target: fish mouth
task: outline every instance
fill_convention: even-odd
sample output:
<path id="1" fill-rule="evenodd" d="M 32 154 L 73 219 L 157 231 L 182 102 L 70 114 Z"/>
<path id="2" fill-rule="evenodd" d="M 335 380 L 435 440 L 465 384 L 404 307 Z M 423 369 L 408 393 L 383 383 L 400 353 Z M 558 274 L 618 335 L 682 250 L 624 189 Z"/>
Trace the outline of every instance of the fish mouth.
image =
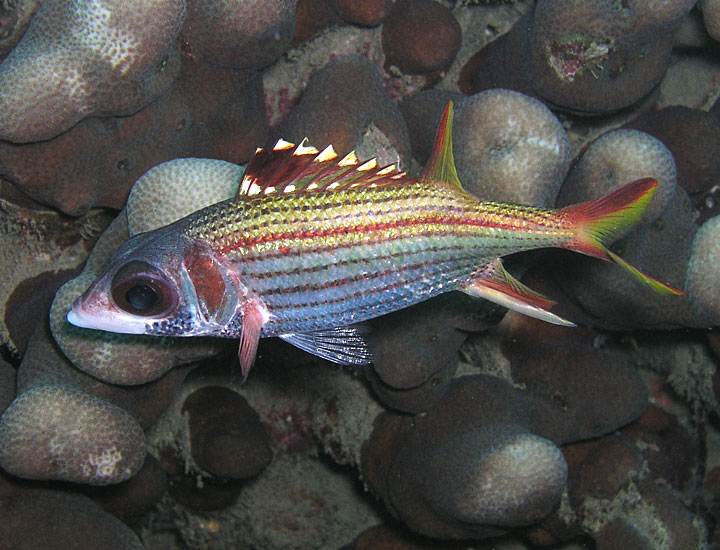
<path id="1" fill-rule="evenodd" d="M 94 328 L 89 326 L 86 322 L 82 317 L 82 315 L 75 311 L 75 305 L 66 313 L 66 319 L 70 324 L 80 328 Z"/>
<path id="2" fill-rule="evenodd" d="M 66 314 L 66 319 L 70 324 L 80 328 L 88 329 L 101 330 L 114 333 L 133 334 L 145 334 L 145 325 L 134 322 L 123 322 L 122 315 L 117 315 L 107 316 L 100 314 L 90 314 L 82 308 L 81 300 L 77 300 Z"/>

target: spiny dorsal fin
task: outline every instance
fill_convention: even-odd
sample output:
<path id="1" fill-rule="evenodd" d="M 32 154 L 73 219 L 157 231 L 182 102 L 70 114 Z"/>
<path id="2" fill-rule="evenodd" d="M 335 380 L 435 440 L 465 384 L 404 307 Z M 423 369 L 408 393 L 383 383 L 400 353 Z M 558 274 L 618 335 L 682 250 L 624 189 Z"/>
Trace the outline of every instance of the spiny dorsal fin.
<path id="1" fill-rule="evenodd" d="M 353 150 L 339 161 L 338 156 L 331 145 L 320 151 L 308 144 L 307 137 L 298 145 L 280 139 L 271 150 L 258 149 L 248 165 L 235 200 L 246 200 L 268 195 L 293 193 L 300 194 L 339 190 L 360 187 L 371 187 L 402 184 L 410 181 L 404 172 L 399 172 L 395 164 L 380 168 L 374 158 L 360 164 Z"/>
<path id="2" fill-rule="evenodd" d="M 458 177 L 454 161 L 452 139 L 453 103 L 451 100 L 446 106 L 440 121 L 430 159 L 423 172 L 421 181 L 441 182 L 462 189 L 462 185 Z"/>

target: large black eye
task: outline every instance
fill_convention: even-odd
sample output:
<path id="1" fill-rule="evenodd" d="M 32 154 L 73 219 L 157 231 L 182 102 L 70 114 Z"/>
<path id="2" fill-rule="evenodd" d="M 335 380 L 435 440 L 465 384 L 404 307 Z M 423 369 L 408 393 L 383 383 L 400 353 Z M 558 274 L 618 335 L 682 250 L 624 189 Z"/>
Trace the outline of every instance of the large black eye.
<path id="1" fill-rule="evenodd" d="M 142 311 L 150 310 L 156 306 L 160 299 L 159 295 L 152 287 L 145 284 L 136 284 L 128 289 L 125 294 L 125 298 L 130 305 L 137 310 Z"/>
<path id="2" fill-rule="evenodd" d="M 146 263 L 134 261 L 127 264 L 117 271 L 111 283 L 113 301 L 120 309 L 132 314 L 142 316 L 158 316 L 171 310 L 177 303 L 176 293 L 173 285 L 161 271 Z"/>

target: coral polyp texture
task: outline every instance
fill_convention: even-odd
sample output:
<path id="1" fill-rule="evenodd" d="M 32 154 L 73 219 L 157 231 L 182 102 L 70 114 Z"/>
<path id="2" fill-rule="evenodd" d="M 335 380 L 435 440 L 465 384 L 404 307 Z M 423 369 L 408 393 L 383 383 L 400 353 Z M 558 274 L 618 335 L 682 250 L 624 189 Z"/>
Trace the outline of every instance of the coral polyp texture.
<path id="1" fill-rule="evenodd" d="M 210 64 L 235 68 L 248 68 L 265 66 L 281 55 L 288 47 L 292 36 L 295 20 L 295 6 L 298 0 L 252 0 L 248 1 L 226 0 L 187 0 L 187 16 L 182 32 L 182 38 L 191 52 Z"/>
<path id="2" fill-rule="evenodd" d="M 570 163 L 569 139 L 566 132 L 556 117 L 540 102 L 522 94 L 507 90 L 490 90 L 472 96 L 460 104 L 458 121 L 454 133 L 457 171 L 461 179 L 472 193 L 492 200 L 549 207 L 554 205 L 559 190 Z"/>
<path id="3" fill-rule="evenodd" d="M 592 112 L 612 110 L 633 104 L 647 94 L 659 81 L 666 69 L 672 44 L 669 32 L 675 27 L 679 18 L 691 8 L 694 2 L 664 2 L 663 10 L 654 2 L 634 2 L 628 7 L 609 0 L 581 1 L 539 2 L 533 17 L 533 32 L 530 39 L 534 82 L 538 95 L 552 103 L 575 111 Z M 618 95 L 622 90 L 624 97 Z"/>
<path id="4" fill-rule="evenodd" d="M 118 408 L 88 395 L 58 387 L 45 387 L 29 390 L 16 399 L 5 412 L 0 423 L 0 464 L 7 471 L 21 477 L 36 479 L 58 479 L 100 485 L 120 482 L 128 479 L 138 471 L 145 457 L 142 432 L 130 415 Z M 86 429 L 93 425 L 102 426 L 102 431 Z M 90 438 L 76 437 L 81 433 L 89 434 Z M 108 438 L 101 437 L 103 433 L 114 434 Z"/>
<path id="5" fill-rule="evenodd" d="M 686 289 L 690 300 L 694 307 L 706 320 L 707 324 L 716 325 L 720 323 L 720 285 L 718 279 L 714 275 L 716 266 L 720 260 L 720 246 L 718 246 L 720 235 L 720 217 L 714 217 L 704 223 L 693 240 L 687 275 Z"/>
<path id="6" fill-rule="evenodd" d="M 390 11 L 393 5 L 392 0 L 370 0 L 365 2 L 359 3 L 352 0 L 331 0 L 330 3 L 339 16 L 346 21 L 352 23 L 365 26 L 374 26 L 380 24 Z"/>
<path id="7" fill-rule="evenodd" d="M 671 152 L 661 141 L 646 133 L 635 130 L 615 130 L 602 135 L 590 145 L 576 161 L 558 197 L 558 204 L 562 206 L 584 201 L 604 194 L 626 182 L 648 176 L 655 178 L 659 183 L 651 203 L 642 215 L 646 223 L 652 223 L 667 206 L 677 187 L 677 172 L 675 160 Z"/>
<path id="8" fill-rule="evenodd" d="M 657 86 L 668 67 L 672 45 L 672 31 L 677 28 L 694 4 L 694 0 L 675 2 L 636 1 L 625 4 L 610 0 L 554 1 L 541 0 L 511 31 L 479 52 L 464 68 L 462 86 L 466 92 L 475 92 L 494 87 L 507 87 L 532 94 L 560 109 L 578 113 L 597 114 L 613 112 L 639 102 Z"/>
<path id="9" fill-rule="evenodd" d="M 194 391 L 183 403 L 182 412 L 188 415 L 191 455 L 198 468 L 218 478 L 225 479 L 243 479 L 255 476 L 269 464 L 272 458 L 272 451 L 269 444 L 269 438 L 257 413 L 242 396 L 228 388 L 213 386 L 207 386 Z"/>
<path id="10" fill-rule="evenodd" d="M 404 73 L 413 74 L 423 74 L 443 71 L 453 62 L 461 43 L 461 29 L 452 12 L 440 4 L 431 0 L 398 0 L 394 5 L 383 26 L 382 35 L 383 48 L 388 66 L 395 66 Z"/>
<path id="11" fill-rule="evenodd" d="M 21 40 L 0 66 L 0 86 L 3 91 L 0 103 L 0 138 L 21 143 L 49 139 L 67 130 L 83 118 L 94 115 L 130 114 L 145 106 L 166 90 L 177 74 L 179 66 L 173 43 L 184 17 L 184 2 L 177 0 L 158 2 L 121 2 L 109 0 L 84 1 L 53 0 L 42 4 Z"/>
<path id="12" fill-rule="evenodd" d="M 312 77 L 299 103 L 293 108 L 280 126 L 273 133 L 275 137 L 299 142 L 306 136 L 315 147 L 324 148 L 331 143 L 339 155 L 347 154 L 358 145 L 361 138 L 374 126 L 384 137 L 389 146 L 378 150 L 379 162 L 385 164 L 401 161 L 401 165 L 407 164 L 410 158 L 408 130 L 396 105 L 384 91 L 381 71 L 365 57 L 358 55 L 347 55 L 333 59 Z M 391 150 L 398 154 L 392 157 Z"/>
<path id="13" fill-rule="evenodd" d="M 39 548 L 78 549 L 89 549 L 93 547 L 111 548 L 121 550 L 142 550 L 144 547 L 138 536 L 118 519 L 107 513 L 95 502 L 85 495 L 69 493 L 60 489 L 27 488 L 14 481 L 2 479 L 2 489 L 4 497 L 2 506 L 4 520 L 0 532 L 5 540 L 16 550 L 31 550 Z M 28 523 L 28 518 L 32 518 L 32 525 Z"/>
<path id="14" fill-rule="evenodd" d="M 431 411 L 414 421 L 400 416 L 381 416 L 363 450 L 362 471 L 370 486 L 384 499 L 391 511 L 414 530 L 429 536 L 450 539 L 501 534 L 505 528 L 533 523 L 548 514 L 558 502 L 565 487 L 567 468 L 561 452 L 552 442 L 533 434 L 526 422 L 525 398 L 511 389 L 506 383 L 494 377 L 475 376 L 455 379 L 444 397 Z M 485 399 L 494 413 L 485 419 L 476 418 L 467 407 L 476 399 Z M 510 399 L 523 402 L 518 406 L 502 406 Z"/>
<path id="15" fill-rule="evenodd" d="M 720 213 L 720 206 L 716 203 L 720 193 L 716 185 L 720 177 L 720 120 L 713 113 L 698 109 L 677 105 L 663 108 L 657 111 L 645 113 L 627 122 L 624 127 L 646 132 L 661 141 L 671 152 L 677 168 L 677 182 L 689 195 L 693 204 L 699 215 L 696 223 L 701 224 L 707 219 Z"/>
<path id="16" fill-rule="evenodd" d="M 710 36 L 715 40 L 720 40 L 720 3 L 716 0 L 700 0 L 698 4 L 701 10 L 705 26 Z"/>
<path id="17" fill-rule="evenodd" d="M 716 51 L 720 14 L 716 1 L 612 0 L 482 2 L 301 0 L 159 0 L 151 2 L 106 0 L 0 1 L 0 352 L 0 548 L 202 549 L 560 548 L 704 550 L 720 546 L 720 458 L 717 452 L 720 370 L 720 129 Z M 478 198 L 554 208 L 594 199 L 636 179 L 653 178 L 659 183 L 640 220 L 611 244 L 611 251 L 686 295 L 658 295 L 613 264 L 565 251 L 543 250 L 507 258 L 507 270 L 553 302 L 551 310 L 579 326 L 554 326 L 461 293 L 448 293 L 360 326 L 374 359 L 372 365 L 338 367 L 274 338 L 261 338 L 254 367 L 245 380 L 238 364 L 238 340 L 127 335 L 78 328 L 67 323 L 67 312 L 128 238 L 168 225 L 200 208 L 234 197 L 256 147 L 271 148 L 279 138 L 373 158 L 417 176 L 428 160 L 441 114 L 450 99 L 454 104 L 453 154 L 462 186 Z"/>

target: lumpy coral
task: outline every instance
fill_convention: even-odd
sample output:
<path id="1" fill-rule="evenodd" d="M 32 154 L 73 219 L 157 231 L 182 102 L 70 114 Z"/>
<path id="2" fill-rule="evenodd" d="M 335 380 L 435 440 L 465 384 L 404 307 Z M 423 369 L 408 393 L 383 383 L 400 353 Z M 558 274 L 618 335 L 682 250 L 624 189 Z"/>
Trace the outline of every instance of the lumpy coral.
<path id="1" fill-rule="evenodd" d="M 614 246 L 621 247 L 623 256 L 635 265 L 678 288 L 684 288 L 691 242 L 697 229 L 687 193 L 677 185 L 677 171 L 672 153 L 662 142 L 646 133 L 635 130 L 620 129 L 608 132 L 591 143 L 576 161 L 560 192 L 559 205 L 563 206 L 596 197 L 644 175 L 653 177 L 659 182 L 656 193 L 644 214 L 644 222 L 635 228 Z M 644 293 L 650 290 L 640 289 L 603 263 L 594 264 L 581 257 L 554 262 L 550 267 L 560 284 L 561 292 L 569 296 L 575 308 L 574 316 L 588 324 L 610 327 L 647 327 L 703 326 L 707 323 L 692 312 L 687 299 L 673 299 L 668 296 L 653 296 L 651 300 Z M 618 300 L 607 300 L 608 295 L 618 296 Z M 577 285 L 580 280 L 585 285 L 582 291 Z M 591 285 L 595 292 L 586 292 Z"/>
<path id="2" fill-rule="evenodd" d="M 360 3 L 352 0 L 331 0 L 329 2 L 340 17 L 349 22 L 365 26 L 374 26 L 380 24 L 390 11 L 393 5 L 392 0 L 372 0 Z"/>
<path id="3" fill-rule="evenodd" d="M 457 124 L 454 131 L 456 162 L 458 174 L 466 189 L 479 197 L 484 197 L 492 200 L 549 207 L 553 205 L 570 162 L 568 136 L 557 118 L 540 102 L 522 94 L 507 90 L 491 90 L 470 97 L 460 104 Z"/>
<path id="4" fill-rule="evenodd" d="M 39 479 L 56 479 L 102 485 L 126 480 L 138 471 L 145 457 L 145 452 L 142 432 L 129 415 L 119 408 L 83 393 L 56 387 L 41 387 L 25 392 L 13 402 L 3 415 L 0 425 L 0 464 L 6 470 L 20 477 Z"/>
<path id="5" fill-rule="evenodd" d="M 411 74 L 421 74 L 437 72 L 446 69 L 453 61 L 461 44 L 461 29 L 452 12 L 440 4 L 430 0 L 398 0 L 394 5 L 383 26 L 382 34 L 383 48 L 388 66 L 395 66 L 403 72 Z"/>
<path id="6" fill-rule="evenodd" d="M 165 91 L 177 74 L 179 64 L 174 42 L 184 16 L 184 3 L 178 0 L 151 3 L 139 2 L 53 0 L 42 4 L 20 42 L 0 65 L 0 81 L 3 91 L 0 105 L 0 138 L 16 142 L 39 141 L 53 137 L 68 129 L 82 119 L 91 115 L 130 114 L 145 106 Z"/>
<path id="7" fill-rule="evenodd" d="M 119 520 L 110 514 L 106 513 L 94 502 L 86 496 L 55 489 L 34 488 L 21 485 L 9 480 L 3 479 L 0 483 L 3 499 L 0 509 L 0 533 L 6 546 L 19 550 L 33 550 L 39 548 L 48 548 L 84 550 L 100 547 L 115 550 L 143 550 L 143 545 L 136 534 Z"/>
<path id="8" fill-rule="evenodd" d="M 558 205 L 564 206 L 604 195 L 616 187 L 643 177 L 653 177 L 659 182 L 651 203 L 642 215 L 646 224 L 655 221 L 667 206 L 677 187 L 677 170 L 673 155 L 662 142 L 646 133 L 634 130 L 615 130 L 602 135 L 590 145 L 576 161 L 558 197 Z"/>
<path id="9" fill-rule="evenodd" d="M 378 68 L 360 54 L 336 57 L 311 79 L 301 100 L 274 133 L 276 137 L 299 143 L 306 136 L 314 146 L 322 149 L 331 143 L 340 156 L 346 154 L 357 146 L 361 138 L 373 125 L 381 132 L 389 143 L 388 151 L 379 150 L 381 164 L 387 164 L 400 160 L 408 162 L 410 157 L 407 128 L 397 107 L 386 94 Z M 396 150 L 400 158 L 386 158 L 391 149 Z"/>
<path id="10" fill-rule="evenodd" d="M 497 378 L 477 378 L 471 379 L 457 378 L 442 401 L 429 413 L 413 420 L 401 417 L 380 417 L 363 451 L 362 473 L 372 488 L 382 497 L 393 512 L 415 531 L 434 537 L 459 538 L 500 534 L 505 527 L 531 523 L 548 514 L 558 502 L 565 485 L 566 467 L 564 457 L 553 443 L 530 432 L 522 405 L 506 407 L 500 403 L 523 399 Z M 469 413 L 468 406 L 476 399 L 491 400 L 486 411 L 494 411 L 486 418 L 459 418 Z"/>
<path id="11" fill-rule="evenodd" d="M 136 417 L 106 401 L 101 385 L 74 373 L 49 341 L 43 321 L 21 364 L 17 398 L 1 420 L 3 439 L 3 468 L 18 475 L 36 479 L 57 479 L 94 484 L 118 483 L 138 472 L 145 456 L 145 442 Z M 123 211 L 98 242 L 82 273 L 59 290 L 50 312 L 50 327 L 63 351 L 75 364 L 89 374 L 107 382 L 127 384 L 139 384 L 158 379 L 174 366 L 207 356 L 217 350 L 216 343 L 198 341 L 176 342 L 172 348 L 169 341 L 99 333 L 91 339 L 65 322 L 65 314 L 76 294 L 91 282 L 118 244 L 133 234 L 166 224 L 204 205 L 226 198 L 237 188 L 243 169 L 228 162 L 196 159 L 170 162 L 159 166 L 140 180 L 128 205 L 129 216 Z M 74 426 L 63 419 L 67 414 L 78 423 Z M 184 200 L 174 209 L 173 204 L 180 196 Z M 157 201 L 166 206 L 162 210 Z"/>
<path id="12" fill-rule="evenodd" d="M 198 0 L 187 0 L 187 16 L 182 31 L 182 38 L 190 52 L 209 64 L 235 68 L 261 67 L 270 63 L 282 54 L 288 46 L 293 34 L 295 19 L 295 6 L 297 0 L 246 1 L 226 0 L 214 0 L 210 2 Z"/>
<path id="13" fill-rule="evenodd" d="M 242 396 L 227 388 L 209 386 L 199 389 L 186 398 L 181 411 L 188 414 L 189 431 L 191 454 L 196 465 L 203 470 L 218 478 L 243 479 L 251 477 L 262 471 L 270 462 L 272 455 L 268 437 L 258 415 Z"/>
<path id="14" fill-rule="evenodd" d="M 698 3 L 702 11 L 703 19 L 706 28 L 711 37 L 716 40 L 720 40 L 720 3 L 716 0 L 702 0 Z"/>
<path id="15" fill-rule="evenodd" d="M 718 109 L 707 37 L 689 1 L 471 2 L 302 0 L 295 2 L 74 2 L 48 0 L 34 17 L 38 2 L 0 2 L 0 52 L 12 52 L 0 66 L 0 288 L 0 469 L 0 540 L 31 548 L 55 546 L 226 548 L 373 548 L 560 547 L 702 549 L 717 546 L 718 493 L 714 426 L 720 394 L 717 325 Z M 658 296 L 610 263 L 563 251 L 539 251 L 506 261 L 514 276 L 556 301 L 552 310 L 582 326 L 571 328 L 548 325 L 460 293 L 450 293 L 366 324 L 375 363 L 362 368 L 336 367 L 273 338 L 261 340 L 255 369 L 243 383 L 237 364 L 237 341 L 118 336 L 71 327 L 64 318 L 68 308 L 124 240 L 235 194 L 246 162 L 258 146 L 271 146 L 277 138 L 327 145 L 419 174 L 430 153 L 440 113 L 450 99 L 455 102 L 454 154 L 463 186 L 476 197 L 552 207 L 595 198 L 636 178 L 653 177 L 660 183 L 644 217 L 611 248 L 653 276 L 686 291 L 686 296 Z M 136 64 L 113 67 L 90 54 L 105 44 L 108 56 L 141 52 Z M 82 76 L 92 91 L 79 105 L 65 91 Z M 714 34 L 714 2 L 702 2 L 706 28 Z M 129 36 L 139 41 L 139 50 L 127 49 Z"/>
<path id="16" fill-rule="evenodd" d="M 158 378 L 173 366 L 209 355 L 216 347 L 213 343 L 201 340 L 185 341 L 139 337 L 107 333 L 96 333 L 96 338 L 88 339 L 86 332 L 70 325 L 65 319 L 65 315 L 77 295 L 85 290 L 99 273 L 119 244 L 131 236 L 168 224 L 199 208 L 227 198 L 236 190 L 243 172 L 242 168 L 227 162 L 208 159 L 178 159 L 157 166 L 139 179 L 128 200 L 127 213 L 124 209 L 97 243 L 80 275 L 67 283 L 58 291 L 50 315 L 54 336 L 66 355 L 87 373 L 110 383 L 138 384 Z"/>
<path id="17" fill-rule="evenodd" d="M 699 215 L 696 221 L 700 224 L 720 211 L 717 202 L 718 192 L 717 183 L 720 178 L 720 120 L 712 113 L 699 109 L 695 109 L 683 106 L 670 106 L 654 112 L 645 113 L 629 121 L 624 127 L 646 132 L 661 141 L 671 153 L 677 167 L 677 182 L 689 195 Z"/>
<path id="18" fill-rule="evenodd" d="M 717 325 L 720 321 L 720 286 L 715 275 L 716 267 L 720 259 L 720 249 L 718 245 L 720 234 L 720 217 L 714 217 L 704 223 L 693 240 L 688 270 L 686 286 L 689 298 L 694 308 L 705 318 L 707 323 Z"/>
<path id="19" fill-rule="evenodd" d="M 248 160 L 255 148 L 263 143 L 268 132 L 262 103 L 262 79 L 251 73 L 208 67 L 194 62 L 184 53 L 182 71 L 162 99 L 154 102 L 130 116 L 89 117 L 54 139 L 24 144 L 0 142 L 0 173 L 24 194 L 75 217 L 94 207 L 122 208 L 133 184 L 143 173 L 159 163 L 179 157 L 203 157 L 220 158 L 235 162 Z M 84 155 L 74 154 L 79 146 L 85 151 Z"/>
<path id="20" fill-rule="evenodd" d="M 661 80 L 669 63 L 673 30 L 692 7 L 693 1 L 659 3 L 639 1 L 626 4 L 605 0 L 585 0 L 581 1 L 541 1 L 507 34 L 488 46 L 488 51 L 480 51 L 463 70 L 462 86 L 467 94 L 495 87 L 507 87 L 535 95 L 558 108 L 576 113 L 597 114 L 612 112 L 635 104 L 648 94 Z"/>

